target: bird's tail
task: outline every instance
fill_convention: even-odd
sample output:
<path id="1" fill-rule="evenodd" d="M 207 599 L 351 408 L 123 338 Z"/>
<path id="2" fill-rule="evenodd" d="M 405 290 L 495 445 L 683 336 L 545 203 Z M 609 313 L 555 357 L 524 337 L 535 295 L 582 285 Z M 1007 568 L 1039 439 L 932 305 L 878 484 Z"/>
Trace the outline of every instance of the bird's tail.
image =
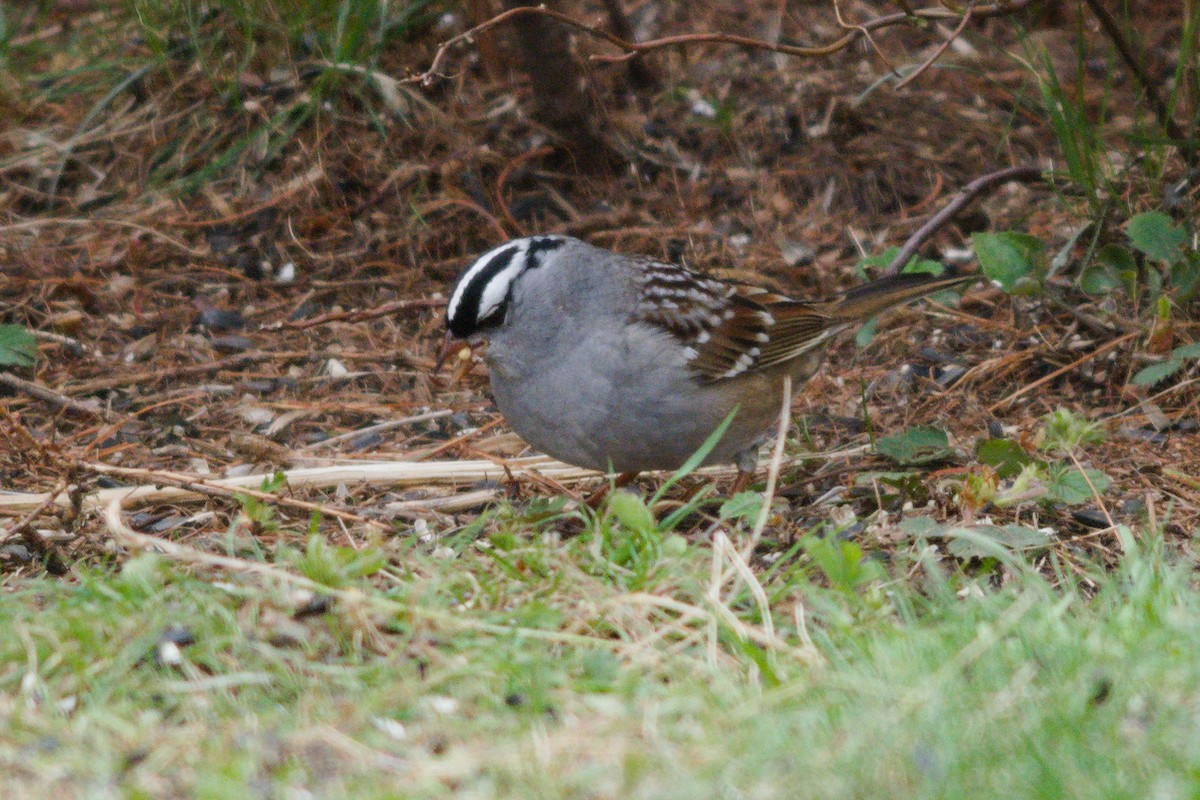
<path id="1" fill-rule="evenodd" d="M 893 306 L 905 303 L 933 293 L 977 280 L 980 276 L 972 274 L 963 274 L 948 276 L 936 276 L 915 273 L 896 275 L 878 279 L 852 289 L 830 304 L 830 312 L 834 318 L 848 322 L 866 320 Z"/>

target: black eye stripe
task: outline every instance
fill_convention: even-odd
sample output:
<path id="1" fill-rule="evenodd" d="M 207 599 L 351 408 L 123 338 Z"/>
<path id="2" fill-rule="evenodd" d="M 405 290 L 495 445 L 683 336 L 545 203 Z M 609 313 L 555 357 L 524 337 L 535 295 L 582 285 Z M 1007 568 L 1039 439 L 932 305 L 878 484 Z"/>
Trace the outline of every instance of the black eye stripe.
<path id="1" fill-rule="evenodd" d="M 451 333 L 460 338 L 466 338 L 477 330 L 481 321 L 477 319 L 483 294 L 490 281 L 506 269 L 519 251 L 519 246 L 514 245 L 496 254 L 482 271 L 474 275 L 464 291 L 454 317 L 446 320 L 447 326 Z M 503 304 L 496 310 L 502 310 Z"/>

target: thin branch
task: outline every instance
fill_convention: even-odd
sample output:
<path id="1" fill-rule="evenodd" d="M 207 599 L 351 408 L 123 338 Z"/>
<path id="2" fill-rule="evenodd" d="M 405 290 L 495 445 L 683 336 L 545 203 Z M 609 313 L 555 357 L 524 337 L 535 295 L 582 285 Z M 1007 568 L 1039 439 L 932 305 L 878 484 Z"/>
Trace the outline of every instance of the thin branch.
<path id="1" fill-rule="evenodd" d="M 97 403 L 93 401 L 82 401 L 64 395 L 40 384 L 23 379 L 9 372 L 0 372 L 0 383 L 51 405 L 57 408 L 90 417 L 110 421 L 112 416 Z"/>
<path id="2" fill-rule="evenodd" d="M 550 17 L 591 36 L 603 39 L 624 52 L 621 56 L 591 56 L 596 61 L 614 62 L 627 60 L 640 53 L 685 44 L 710 43 L 729 44 L 805 58 L 824 57 L 845 49 L 870 32 L 882 28 L 911 22 L 915 19 L 926 20 L 960 19 L 964 15 L 943 7 L 921 8 L 909 13 L 897 13 L 876 18 L 851 28 L 841 37 L 827 44 L 810 47 L 795 46 L 725 33 L 680 34 L 641 42 L 634 42 L 587 24 L 571 16 L 543 7 L 521 7 L 508 10 L 444 42 L 438 49 L 428 69 L 404 81 L 429 85 L 439 76 L 438 72 L 449 50 L 460 42 L 471 40 L 480 33 L 522 14 L 536 14 Z M 1001 2 L 972 8 L 971 16 L 977 20 L 1016 13 L 1028 7 L 1033 0 L 1014 0 L 1008 3 Z"/>
<path id="3" fill-rule="evenodd" d="M 895 257 L 882 274 L 888 276 L 898 273 L 907 263 L 922 245 L 938 230 L 946 224 L 965 207 L 994 188 L 1012 181 L 1029 182 L 1036 182 L 1044 180 L 1044 169 L 1033 165 L 1021 165 L 1008 168 L 979 177 L 968 184 L 938 212 L 923 225 L 904 243 Z"/>
<path id="4" fill-rule="evenodd" d="M 374 308 L 333 312 L 312 317 L 307 319 L 269 323 L 262 326 L 262 330 L 276 330 L 282 328 L 293 330 L 302 330 L 333 322 L 353 323 L 380 317 L 393 316 L 397 312 L 412 309 L 421 309 L 444 306 L 445 299 L 422 298 L 413 298 L 389 302 Z"/>
<path id="5" fill-rule="evenodd" d="M 930 57 L 913 72 L 895 85 L 894 89 L 899 90 L 915 80 L 932 66 L 945 52 L 954 41 L 961 35 L 973 14 L 973 7 L 968 7 L 960 22 L 948 38 L 938 46 Z"/>
<path id="6" fill-rule="evenodd" d="M 634 30 L 623 8 L 620 0 L 603 0 L 610 27 L 615 35 L 627 41 L 634 41 Z M 657 77 L 644 59 L 635 56 L 629 60 L 626 68 L 628 77 L 631 84 L 640 89 L 647 89 L 655 87 L 658 83 Z"/>
<path id="7" fill-rule="evenodd" d="M 389 531 L 389 526 L 378 521 L 320 504 L 259 490 L 250 486 L 232 487 L 186 474 L 163 470 L 118 467 L 97 463 L 83 463 L 83 467 L 99 474 L 136 478 L 156 486 L 172 486 L 197 495 L 235 499 L 238 494 L 311 513 L 315 512 L 344 521 Z"/>
<path id="8" fill-rule="evenodd" d="M 1159 93 L 1159 85 L 1149 73 L 1124 35 L 1119 24 L 1109 11 L 1097 0 L 1084 0 L 1099 21 L 1102 28 L 1113 43 L 1122 59 L 1141 85 L 1152 108 L 1161 126 L 1181 149 L 1188 164 L 1192 165 L 1196 158 L 1197 146 L 1196 138 L 1187 134 L 1173 118 L 1167 105 Z"/>

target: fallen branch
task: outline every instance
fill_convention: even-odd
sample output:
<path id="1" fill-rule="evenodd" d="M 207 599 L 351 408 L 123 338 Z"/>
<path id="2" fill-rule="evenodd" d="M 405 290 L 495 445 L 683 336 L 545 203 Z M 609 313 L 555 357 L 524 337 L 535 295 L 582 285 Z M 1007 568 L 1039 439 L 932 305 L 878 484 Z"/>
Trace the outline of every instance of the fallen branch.
<path id="1" fill-rule="evenodd" d="M 440 485 L 469 485 L 485 481 L 503 482 L 513 477 L 533 480 L 545 478 L 560 482 L 571 482 L 600 477 L 601 473 L 572 466 L 545 456 L 493 460 L 365 463 L 298 469 L 228 478 L 214 479 L 180 473 L 145 470 L 127 470 L 143 475 L 147 482 L 141 485 L 103 489 L 81 497 L 83 511 L 97 511 L 117 500 L 123 509 L 158 502 L 193 502 L 215 492 L 246 492 L 274 502 L 303 502 L 257 491 L 262 484 L 281 473 L 290 490 L 332 488 L 341 484 L 380 487 L 414 487 Z M 19 515 L 36 508 L 47 500 L 48 493 L 8 493 L 0 491 L 0 515 Z M 834 459 L 860 454 L 862 447 L 822 454 L 809 453 L 782 460 L 781 466 L 789 466 L 819 457 Z M 732 476 L 737 470 L 731 465 L 702 468 L 698 473 L 718 477 Z M 84 467 L 116 474 L 126 470 L 93 463 Z M 187 482 L 192 488 L 176 485 L 154 485 L 155 480 L 174 483 Z M 64 507 L 71 502 L 70 498 L 60 496 L 52 502 Z M 305 504 L 305 508 L 328 511 L 317 504 Z"/>

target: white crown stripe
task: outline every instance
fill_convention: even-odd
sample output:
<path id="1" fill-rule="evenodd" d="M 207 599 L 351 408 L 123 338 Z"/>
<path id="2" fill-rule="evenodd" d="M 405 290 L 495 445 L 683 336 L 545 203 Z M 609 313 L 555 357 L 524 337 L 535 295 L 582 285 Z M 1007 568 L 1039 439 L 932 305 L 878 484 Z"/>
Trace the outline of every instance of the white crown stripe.
<path id="1" fill-rule="evenodd" d="M 526 239 L 521 241 L 508 266 L 489 280 L 485 287 L 480 300 L 477 320 L 484 320 L 504 302 L 510 286 L 515 278 L 524 271 L 527 265 L 526 260 L 530 241 Z"/>
<path id="2" fill-rule="evenodd" d="M 493 259 L 503 251 L 513 246 L 514 242 L 508 242 L 489 251 L 477 259 L 460 280 L 448 304 L 447 311 L 447 316 L 453 318 L 457 312 L 458 308 L 467 289 L 474 281 L 478 274 L 487 268 Z M 527 243 L 522 243 L 527 249 Z M 514 258 L 514 262 L 518 259 Z"/>

